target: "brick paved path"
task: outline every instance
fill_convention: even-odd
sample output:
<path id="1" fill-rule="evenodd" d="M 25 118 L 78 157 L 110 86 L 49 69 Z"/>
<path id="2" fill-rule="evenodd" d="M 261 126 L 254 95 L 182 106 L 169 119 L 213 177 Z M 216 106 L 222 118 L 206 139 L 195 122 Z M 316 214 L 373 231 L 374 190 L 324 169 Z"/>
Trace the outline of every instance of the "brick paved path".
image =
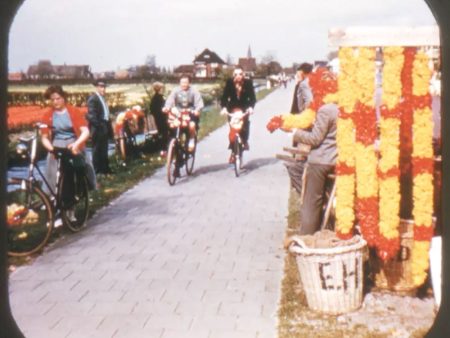
<path id="1" fill-rule="evenodd" d="M 57 338 L 68 337 L 128 337 L 184 337 L 200 338 L 277 337 L 277 304 L 279 300 L 284 256 L 282 245 L 286 223 L 289 182 L 285 167 L 273 157 L 290 140 L 281 131 L 271 135 L 264 128 L 272 112 L 286 112 L 290 104 L 293 84 L 286 89 L 279 89 L 257 104 L 251 127 L 250 152 L 245 153 L 244 163 L 247 169 L 239 178 L 235 178 L 233 168 L 228 165 L 227 135 L 228 127 L 221 128 L 203 140 L 199 145 L 194 177 L 183 178 L 172 188 L 167 183 L 164 168 L 123 195 L 89 221 L 88 228 L 56 243 L 31 265 L 18 268 L 10 277 L 10 295 L 14 317 L 27 337 Z"/>

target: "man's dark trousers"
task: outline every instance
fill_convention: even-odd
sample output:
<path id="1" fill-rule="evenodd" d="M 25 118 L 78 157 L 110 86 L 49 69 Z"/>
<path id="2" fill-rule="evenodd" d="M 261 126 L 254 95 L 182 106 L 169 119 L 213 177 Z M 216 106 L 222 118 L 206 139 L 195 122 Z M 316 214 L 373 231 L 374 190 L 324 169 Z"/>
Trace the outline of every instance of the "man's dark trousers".
<path id="1" fill-rule="evenodd" d="M 322 220 L 322 216 L 324 196 L 325 186 L 328 174 L 332 173 L 334 170 L 334 166 L 321 164 L 308 163 L 306 167 L 306 172 L 305 179 L 303 182 L 303 202 L 301 206 L 300 219 L 300 235 L 314 234 L 316 231 L 320 230 L 320 225 Z"/>

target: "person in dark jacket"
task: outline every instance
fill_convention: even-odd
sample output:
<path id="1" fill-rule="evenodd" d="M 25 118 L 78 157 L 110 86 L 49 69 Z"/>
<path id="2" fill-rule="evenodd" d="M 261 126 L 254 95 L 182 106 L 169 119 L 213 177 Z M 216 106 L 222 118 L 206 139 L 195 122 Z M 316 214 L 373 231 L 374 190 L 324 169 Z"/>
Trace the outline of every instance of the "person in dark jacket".
<path id="1" fill-rule="evenodd" d="M 160 82 L 155 82 L 153 85 L 154 94 L 150 102 L 150 113 L 154 118 L 160 139 L 160 145 L 161 155 L 165 155 L 168 145 L 169 137 L 168 118 L 167 114 L 163 112 L 163 108 L 165 104 L 165 99 L 163 95 L 164 89 L 164 85 Z"/>
<path id="2" fill-rule="evenodd" d="M 103 80 L 96 80 L 94 83 L 96 90 L 88 99 L 87 103 L 88 109 L 86 117 L 88 121 L 91 134 L 92 144 L 92 158 L 94 167 L 96 174 L 111 174 L 112 172 L 109 166 L 108 151 L 108 140 L 113 137 L 112 126 L 110 120 L 110 114 L 108 106 L 104 96 L 106 92 L 106 82 Z"/>
<path id="3" fill-rule="evenodd" d="M 296 83 L 291 110 L 291 114 L 299 114 L 305 110 L 310 105 L 313 100 L 313 94 L 310 87 L 309 82 L 309 75 L 313 68 L 312 64 L 306 63 L 302 63 L 297 69 L 296 79 Z"/>
<path id="4" fill-rule="evenodd" d="M 301 206 L 300 221 L 300 235 L 312 234 L 320 229 L 324 193 L 327 176 L 334 171 L 337 158 L 336 131 L 336 126 L 338 114 L 338 106 L 335 104 L 327 104 L 319 108 L 313 127 L 310 131 L 298 129 L 294 133 L 294 141 L 312 146 L 307 159 L 305 179 L 303 183 L 303 201 Z"/>
<path id="5" fill-rule="evenodd" d="M 241 110 L 245 113 L 247 110 L 252 115 L 256 100 L 256 96 L 252 80 L 246 79 L 242 68 L 238 66 L 235 69 L 233 73 L 233 78 L 227 80 L 221 99 L 222 114 L 231 113 L 236 110 Z M 250 132 L 250 126 L 249 115 L 244 117 L 243 124 L 240 135 L 244 143 L 244 149 L 249 150 L 249 145 L 248 141 Z"/>

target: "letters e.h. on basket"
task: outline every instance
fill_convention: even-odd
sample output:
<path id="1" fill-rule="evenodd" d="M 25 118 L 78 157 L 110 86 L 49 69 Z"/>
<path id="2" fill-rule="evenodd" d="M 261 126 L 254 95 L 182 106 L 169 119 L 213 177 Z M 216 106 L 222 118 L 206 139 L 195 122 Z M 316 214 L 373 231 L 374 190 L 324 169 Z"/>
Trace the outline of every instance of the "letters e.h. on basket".
<path id="1" fill-rule="evenodd" d="M 335 315 L 353 311 L 358 309 L 362 305 L 363 295 L 363 262 L 365 255 L 366 242 L 360 237 L 353 244 L 329 248 L 311 248 L 307 247 L 299 236 L 291 237 L 292 242 L 289 247 L 289 251 L 295 254 L 298 268 L 309 308 L 322 313 Z"/>

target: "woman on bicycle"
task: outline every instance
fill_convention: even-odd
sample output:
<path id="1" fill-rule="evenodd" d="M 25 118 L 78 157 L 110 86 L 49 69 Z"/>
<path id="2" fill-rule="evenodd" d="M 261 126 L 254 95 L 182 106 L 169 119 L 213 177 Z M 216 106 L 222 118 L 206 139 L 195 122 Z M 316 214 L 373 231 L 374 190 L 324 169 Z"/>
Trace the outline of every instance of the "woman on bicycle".
<path id="1" fill-rule="evenodd" d="M 57 163 L 53 153 L 54 147 L 70 148 L 72 154 L 82 156 L 87 165 L 87 176 L 90 187 L 96 187 L 96 183 L 95 174 L 89 157 L 84 152 L 85 144 L 89 137 L 89 131 L 85 115 L 77 108 L 71 105 L 66 104 L 67 94 L 60 85 L 55 85 L 47 88 L 44 97 L 49 100 L 51 107 L 45 112 L 42 122 L 46 125 L 41 130 L 42 142 L 43 146 L 50 152 L 47 157 L 46 176 L 49 184 L 54 190 L 56 183 L 56 177 Z"/>

